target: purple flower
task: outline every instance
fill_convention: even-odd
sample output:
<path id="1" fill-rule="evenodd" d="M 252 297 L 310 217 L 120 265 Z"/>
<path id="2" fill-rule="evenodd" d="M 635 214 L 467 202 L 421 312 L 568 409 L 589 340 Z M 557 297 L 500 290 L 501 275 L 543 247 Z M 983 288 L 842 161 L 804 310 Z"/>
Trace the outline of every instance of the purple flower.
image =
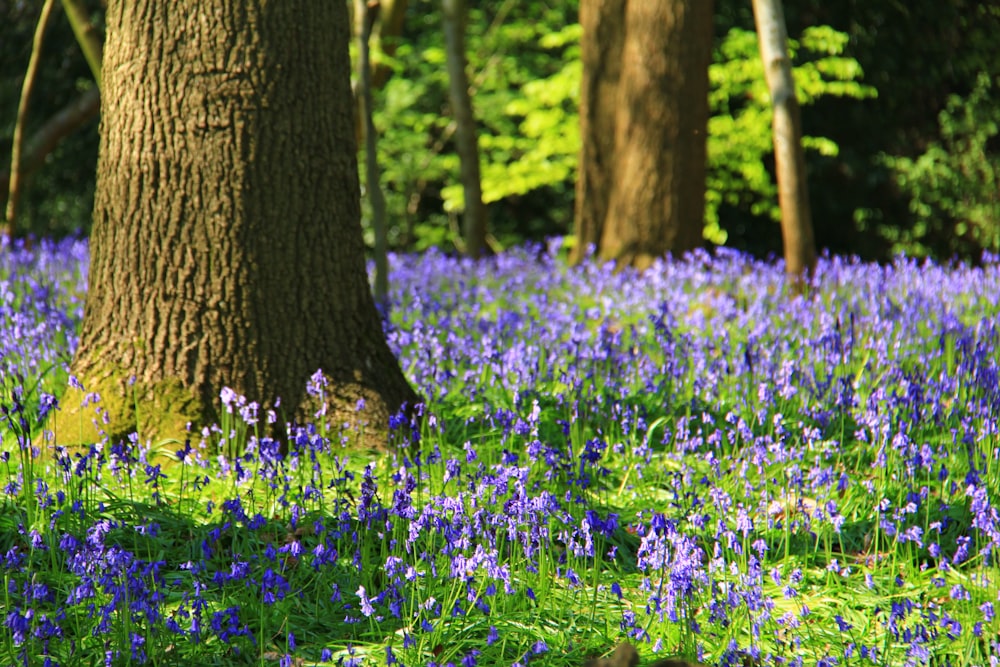
<path id="1" fill-rule="evenodd" d="M 362 613 L 367 617 L 371 616 L 376 612 L 369 598 L 363 585 L 358 587 L 356 594 L 360 600 L 361 608 Z"/>

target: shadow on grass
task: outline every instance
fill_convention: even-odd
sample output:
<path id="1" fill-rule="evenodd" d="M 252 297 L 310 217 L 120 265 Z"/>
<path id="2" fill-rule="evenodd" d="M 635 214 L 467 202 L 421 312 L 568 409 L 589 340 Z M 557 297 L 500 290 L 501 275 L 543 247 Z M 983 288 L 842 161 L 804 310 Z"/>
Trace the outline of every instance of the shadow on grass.
<path id="1" fill-rule="evenodd" d="M 320 659 L 322 646 L 340 650 L 370 627 L 354 593 L 364 586 L 374 600 L 395 590 L 380 567 L 357 567 L 378 555 L 362 553 L 366 545 L 379 544 L 345 507 L 326 512 L 289 513 L 297 519 L 243 512 L 240 500 L 226 500 L 220 513 L 187 501 L 153 503 L 120 499 L 106 492 L 88 512 L 71 504 L 49 507 L 47 525 L 25 532 L 22 513 L 8 501 L 0 514 L 0 540 L 5 568 L 7 626 L 12 632 L 13 642 L 0 642 L 0 664 L 41 664 L 47 656 L 63 664 L 86 664 L 92 654 L 95 664 L 103 664 L 108 654 L 113 664 L 149 660 L 154 664 L 203 665 L 258 664 L 280 660 L 285 654 L 306 655 L 312 664 Z M 380 618 L 377 625 L 389 634 L 402 625 L 397 619 Z M 297 642 L 305 651 L 294 651 Z"/>

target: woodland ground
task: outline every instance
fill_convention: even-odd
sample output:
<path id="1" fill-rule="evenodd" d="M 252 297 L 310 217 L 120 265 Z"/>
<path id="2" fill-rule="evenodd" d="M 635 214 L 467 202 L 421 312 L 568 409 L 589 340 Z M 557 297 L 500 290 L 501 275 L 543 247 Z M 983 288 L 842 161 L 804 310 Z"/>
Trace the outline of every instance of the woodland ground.
<path id="1" fill-rule="evenodd" d="M 899 260 L 888 267 L 825 257 L 805 295 L 786 290 L 781 266 L 725 251 L 661 263 L 641 275 L 588 263 L 571 269 L 552 248 L 524 248 L 478 263 L 433 253 L 392 258 L 392 311 L 385 331 L 410 380 L 428 400 L 424 426 L 396 425 L 413 447 L 371 459 L 343 447 L 355 436 L 317 414 L 309 424 L 288 426 L 291 454 L 282 458 L 274 441 L 258 436 L 259 409 L 220 387 L 220 399 L 230 410 L 221 424 L 181 442 L 98 442 L 87 452 L 34 453 L 30 443 L 45 444 L 41 425 L 65 382 L 85 292 L 87 243 L 69 241 L 35 248 L 4 247 L 0 256 L 0 572 L 3 578 L 0 665 L 577 665 L 628 637 L 645 656 L 679 654 L 711 664 L 802 665 L 997 665 L 1000 520 L 998 344 L 1000 340 L 1000 261 L 988 256 L 978 269 Z"/>

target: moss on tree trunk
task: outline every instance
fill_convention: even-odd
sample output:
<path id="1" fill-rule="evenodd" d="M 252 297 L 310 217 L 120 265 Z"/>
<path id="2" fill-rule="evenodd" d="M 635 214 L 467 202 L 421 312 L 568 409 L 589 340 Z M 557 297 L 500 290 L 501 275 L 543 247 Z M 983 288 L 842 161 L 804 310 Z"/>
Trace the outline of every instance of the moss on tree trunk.
<path id="1" fill-rule="evenodd" d="M 114 0 L 108 5 L 102 120 L 88 295 L 79 347 L 70 369 L 88 391 L 99 391 L 110 415 L 106 431 L 116 439 L 138 427 L 142 438 L 177 437 L 186 420 L 199 426 L 216 418 L 219 392 L 226 385 L 267 407 L 279 396 L 284 415 L 306 418 L 305 383 L 320 368 L 328 377 L 329 421 L 355 421 L 357 400 L 366 399 L 367 445 L 384 443 L 389 414 L 417 400 L 384 339 L 365 271 L 348 52 L 349 20 L 345 4 L 294 0 L 267 2 Z M 81 422 L 89 422 L 89 407 L 81 412 L 83 393 L 69 390 L 56 422 L 59 440 L 79 439 Z"/>

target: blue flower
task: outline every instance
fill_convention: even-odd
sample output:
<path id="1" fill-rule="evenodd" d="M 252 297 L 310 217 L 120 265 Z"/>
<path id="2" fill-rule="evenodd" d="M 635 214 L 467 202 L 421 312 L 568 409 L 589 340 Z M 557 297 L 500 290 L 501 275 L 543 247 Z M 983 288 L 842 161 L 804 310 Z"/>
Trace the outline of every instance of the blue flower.
<path id="1" fill-rule="evenodd" d="M 364 586 L 359 586 L 355 594 L 360 598 L 361 609 L 362 613 L 367 617 L 371 616 L 376 612 L 365 590 Z"/>

